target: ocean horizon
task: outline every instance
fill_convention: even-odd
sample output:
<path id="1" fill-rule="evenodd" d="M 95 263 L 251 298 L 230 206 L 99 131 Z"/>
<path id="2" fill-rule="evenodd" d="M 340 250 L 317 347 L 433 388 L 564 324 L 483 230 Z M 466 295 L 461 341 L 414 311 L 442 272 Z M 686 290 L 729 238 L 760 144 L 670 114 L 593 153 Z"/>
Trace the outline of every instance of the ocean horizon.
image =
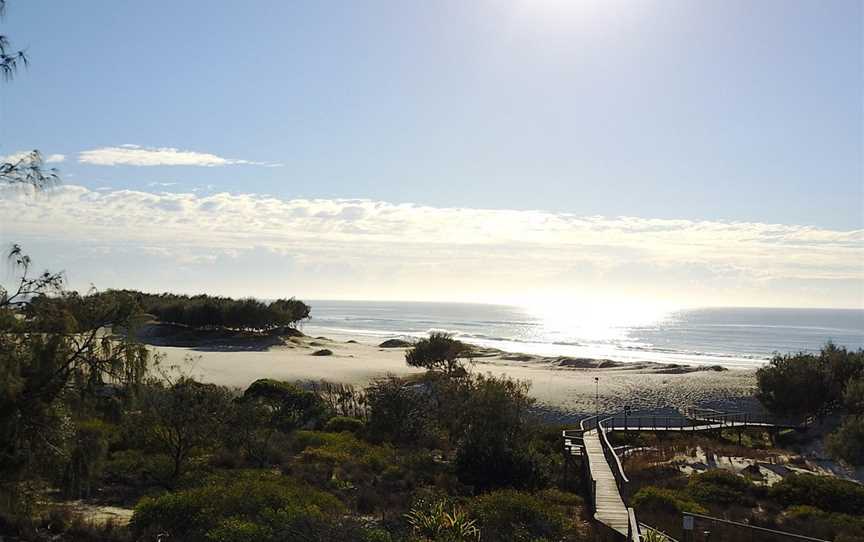
<path id="1" fill-rule="evenodd" d="M 509 352 L 548 356 L 562 356 L 632 362 L 642 361 L 702 365 L 719 365 L 729 368 L 753 368 L 763 365 L 776 353 L 816 352 L 829 341 L 851 349 L 864 348 L 864 309 L 817 309 L 726 307 L 680 309 L 645 313 L 616 310 L 599 313 L 590 310 L 580 312 L 579 308 L 548 310 L 505 305 L 435 302 L 310 300 L 313 315 L 303 328 L 307 334 L 375 341 L 390 338 L 415 339 L 434 331 L 446 332 L 465 342 Z"/>

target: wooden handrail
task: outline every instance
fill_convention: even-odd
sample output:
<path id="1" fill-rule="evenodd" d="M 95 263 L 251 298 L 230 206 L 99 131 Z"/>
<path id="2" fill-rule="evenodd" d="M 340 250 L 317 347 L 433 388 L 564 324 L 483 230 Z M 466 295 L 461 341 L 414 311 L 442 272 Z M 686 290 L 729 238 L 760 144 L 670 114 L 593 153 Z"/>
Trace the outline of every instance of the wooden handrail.
<path id="1" fill-rule="evenodd" d="M 632 507 L 627 507 L 628 517 L 628 532 L 627 536 L 628 542 L 641 542 L 642 539 L 640 525 L 636 518 L 635 511 Z"/>
<path id="2" fill-rule="evenodd" d="M 733 521 L 699 514 L 691 513 L 688 512 L 683 514 L 683 515 L 719 523 L 731 525 L 738 527 L 749 529 L 774 535 L 781 535 L 788 538 L 793 538 L 798 540 L 814 542 L 829 542 L 829 541 L 798 534 L 771 529 Z"/>
<path id="3" fill-rule="evenodd" d="M 597 421 L 599 435 L 604 449 L 604 455 L 611 455 L 614 459 L 614 463 L 618 474 L 616 480 L 620 489 L 622 484 L 629 483 L 629 479 L 625 475 L 620 459 L 609 441 L 605 430 L 602 424 L 604 420 L 599 420 Z"/>

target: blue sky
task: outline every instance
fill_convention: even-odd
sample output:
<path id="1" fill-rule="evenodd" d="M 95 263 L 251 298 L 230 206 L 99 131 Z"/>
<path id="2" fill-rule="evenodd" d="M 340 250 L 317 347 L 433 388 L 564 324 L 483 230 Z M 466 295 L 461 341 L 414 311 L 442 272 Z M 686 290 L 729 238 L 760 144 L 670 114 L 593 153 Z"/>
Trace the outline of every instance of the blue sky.
<path id="1" fill-rule="evenodd" d="M 728 286 L 766 304 L 862 305 L 860 234 L 853 233 L 864 228 L 864 159 L 862 155 L 862 3 L 857 1 L 580 1 L 550 0 L 405 2 L 157 1 L 151 2 L 10 0 L 0 31 L 29 53 L 33 65 L 10 83 L 0 83 L 0 157 L 35 147 L 56 158 L 66 186 L 83 186 L 92 201 L 108 190 L 128 192 L 194 194 L 198 200 L 223 193 L 269 195 L 280 201 L 358 199 L 445 209 L 537 210 L 562 215 L 684 220 L 691 222 L 776 224 L 832 232 L 846 240 L 831 288 L 792 271 L 771 280 L 794 281 L 783 290 Z M 372 274 L 356 291 L 341 292 L 339 297 L 388 297 L 387 292 L 367 285 L 393 275 Z M 61 257 L 54 232 L 30 240 L 46 256 Z M 580 240 L 572 261 L 596 256 L 600 240 Z M 724 251 L 724 263 L 737 269 L 748 256 Z M 811 297 L 790 298 L 787 293 L 815 287 Z M 411 298 L 412 281 L 390 297 Z M 7 223 L 5 236 L 31 236 Z M 116 282 L 77 261 L 104 284 Z M 188 290 L 194 284 L 180 280 L 164 286 Z M 207 287 L 218 288 L 235 280 L 226 275 Z M 677 271 L 695 264 L 689 256 L 678 260 Z M 631 253 L 615 265 L 644 262 Z M 648 288 L 657 299 L 669 285 Z M 716 270 L 718 260 L 695 262 Z M 704 303 L 722 303 L 706 293 Z M 687 280 L 704 280 L 696 271 Z"/>

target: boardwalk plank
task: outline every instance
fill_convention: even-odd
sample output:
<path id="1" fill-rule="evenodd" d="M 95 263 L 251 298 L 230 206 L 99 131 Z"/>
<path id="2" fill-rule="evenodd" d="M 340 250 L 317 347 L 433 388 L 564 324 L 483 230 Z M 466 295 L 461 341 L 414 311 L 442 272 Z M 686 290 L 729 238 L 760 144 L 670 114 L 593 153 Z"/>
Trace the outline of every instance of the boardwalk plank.
<path id="1" fill-rule="evenodd" d="M 588 457 L 592 478 L 596 480 L 595 511 L 595 519 L 622 534 L 626 536 L 628 527 L 628 513 L 617 487 L 614 476 L 604 454 L 599 434 L 596 429 L 584 432 L 584 442 L 585 452 Z"/>

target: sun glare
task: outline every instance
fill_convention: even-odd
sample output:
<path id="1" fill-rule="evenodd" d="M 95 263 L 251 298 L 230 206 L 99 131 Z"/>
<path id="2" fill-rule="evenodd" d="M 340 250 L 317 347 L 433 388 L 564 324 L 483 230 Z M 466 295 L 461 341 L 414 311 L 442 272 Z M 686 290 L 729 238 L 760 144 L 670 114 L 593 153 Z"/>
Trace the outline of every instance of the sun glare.
<path id="1" fill-rule="evenodd" d="M 621 340 L 626 338 L 627 328 L 654 325 L 666 319 L 675 309 L 657 305 L 625 303 L 609 303 L 566 301 L 547 301 L 524 306 L 527 313 L 541 321 L 545 332 L 564 337 L 588 337 L 602 341 Z"/>

